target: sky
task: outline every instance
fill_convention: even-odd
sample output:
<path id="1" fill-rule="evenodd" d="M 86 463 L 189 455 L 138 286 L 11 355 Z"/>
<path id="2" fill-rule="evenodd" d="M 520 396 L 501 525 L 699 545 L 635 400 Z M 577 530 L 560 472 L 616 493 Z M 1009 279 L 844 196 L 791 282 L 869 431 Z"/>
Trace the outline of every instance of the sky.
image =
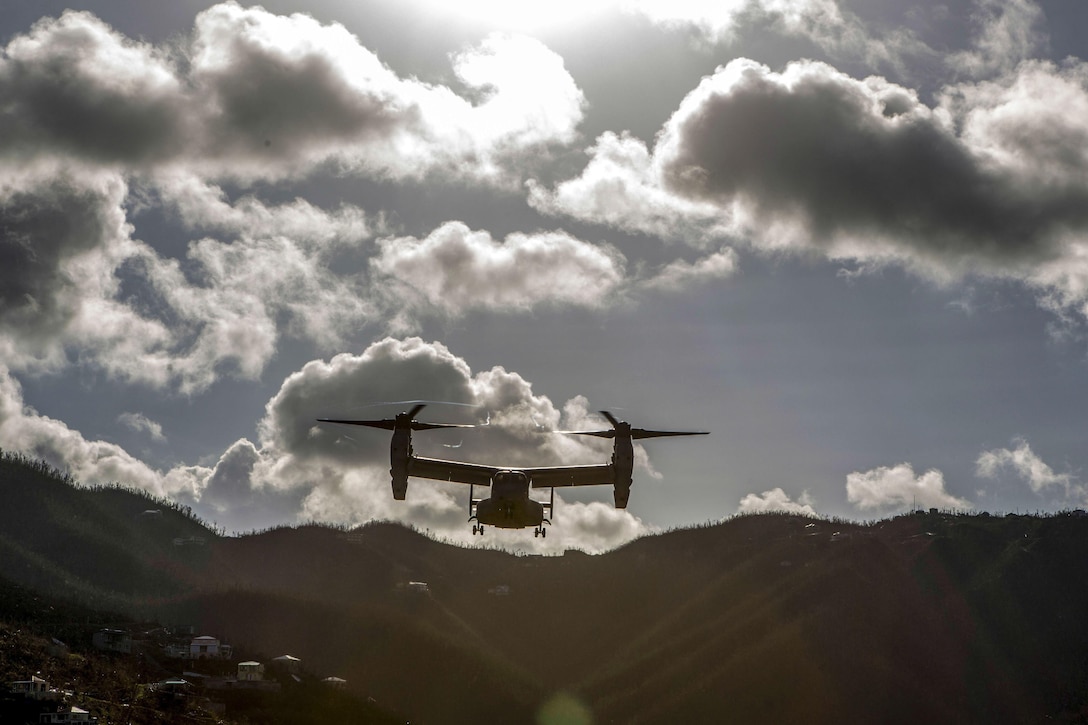
<path id="1" fill-rule="evenodd" d="M 543 4 L 431 0 L 228 3 L 8 0 L 0 17 L 0 448 L 42 458 L 87 484 L 123 483 L 184 504 L 228 533 L 317 521 L 353 527 L 374 520 L 400 520 L 448 541 L 523 551 L 606 550 L 648 533 L 772 509 L 869 521 L 922 507 L 993 513 L 1058 511 L 1088 506 L 1084 410 L 1088 395 L 1088 91 L 1087 4 L 1056 0 L 987 0 L 911 3 L 833 0 L 558 0 Z M 607 487 L 561 490 L 546 541 L 527 530 L 470 535 L 466 486 L 412 479 L 405 502 L 391 499 L 387 432 L 317 424 L 317 417 L 388 418 L 412 400 L 435 400 L 419 419 L 486 426 L 415 434 L 416 454 L 506 466 L 607 462 L 608 440 L 549 432 L 605 428 L 602 409 L 643 428 L 711 431 L 709 436 L 644 441 L 627 510 L 615 510 Z"/>

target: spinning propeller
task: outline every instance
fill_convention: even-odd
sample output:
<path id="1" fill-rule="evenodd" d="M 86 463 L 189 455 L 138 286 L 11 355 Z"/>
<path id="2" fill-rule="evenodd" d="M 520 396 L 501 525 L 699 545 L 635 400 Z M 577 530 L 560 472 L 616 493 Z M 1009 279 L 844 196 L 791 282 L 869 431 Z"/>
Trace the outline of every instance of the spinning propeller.
<path id="1" fill-rule="evenodd" d="M 410 410 L 400 413 L 396 417 L 376 420 L 317 419 L 319 422 L 323 422 L 363 426 L 391 430 L 409 428 L 416 431 L 449 428 L 473 428 L 477 426 L 470 424 L 454 424 L 426 423 L 415 420 L 415 416 L 426 406 L 426 402 L 418 402 Z"/>
<path id="2" fill-rule="evenodd" d="M 658 437 L 700 435 L 707 435 L 709 431 L 658 431 L 639 428 L 633 428 L 625 421 L 620 421 L 608 411 L 600 411 L 613 427 L 611 429 L 594 431 L 556 431 L 563 433 L 609 438 L 628 436 L 633 440 Z"/>

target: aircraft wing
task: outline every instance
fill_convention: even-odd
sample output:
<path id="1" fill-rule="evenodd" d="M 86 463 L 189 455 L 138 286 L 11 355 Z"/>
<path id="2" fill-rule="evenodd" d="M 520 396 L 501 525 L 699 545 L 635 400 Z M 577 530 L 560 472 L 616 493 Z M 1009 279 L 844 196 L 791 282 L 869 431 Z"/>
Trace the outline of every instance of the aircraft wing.
<path id="1" fill-rule="evenodd" d="M 592 485 L 612 485 L 615 479 L 612 466 L 608 464 L 585 465 L 531 468 L 518 469 L 530 476 L 532 488 L 541 488 Z"/>
<path id="2" fill-rule="evenodd" d="M 410 476 L 446 481 L 485 486 L 489 486 L 495 473 L 502 470 L 512 470 L 524 472 L 530 477 L 532 488 L 541 488 L 592 485 L 610 485 L 614 483 L 614 476 L 611 464 L 604 464 L 546 467 L 505 467 L 484 465 L 412 456 L 409 460 L 408 471 Z"/>
<path id="3" fill-rule="evenodd" d="M 409 460 L 408 469 L 409 475 L 417 477 L 485 486 L 489 486 L 493 475 L 498 471 L 503 469 L 499 467 L 436 459 L 425 458 L 412 456 Z"/>

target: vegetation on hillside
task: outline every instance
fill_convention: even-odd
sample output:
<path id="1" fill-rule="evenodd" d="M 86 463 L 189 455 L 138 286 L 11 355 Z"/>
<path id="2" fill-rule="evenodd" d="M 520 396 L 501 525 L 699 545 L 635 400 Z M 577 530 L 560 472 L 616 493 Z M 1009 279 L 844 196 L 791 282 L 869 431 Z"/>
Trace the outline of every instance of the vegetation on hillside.
<path id="1" fill-rule="evenodd" d="M 184 511 L 162 506 L 161 530 L 138 517 L 149 498 L 119 489 L 80 489 L 43 467 L 6 458 L 0 472 L 0 494 L 10 489 L 12 469 L 20 476 L 19 526 L 3 521 L 0 575 L 21 583 L 30 596 L 61 593 L 83 606 L 116 603 L 116 611 L 173 622 L 188 621 L 245 651 L 299 655 L 314 674 L 344 676 L 351 691 L 420 722 L 532 722 L 559 701 L 580 722 L 770 722 L 1088 722 L 1088 542 L 1088 518 L 1076 511 L 1050 516 L 999 516 L 919 513 L 865 523 L 777 514 L 738 517 L 717 524 L 647 537 L 600 556 L 536 557 L 454 547 L 393 524 L 376 524 L 353 530 L 320 526 L 282 527 L 241 537 L 218 537 Z M 174 547 L 174 534 L 207 538 L 203 547 Z"/>

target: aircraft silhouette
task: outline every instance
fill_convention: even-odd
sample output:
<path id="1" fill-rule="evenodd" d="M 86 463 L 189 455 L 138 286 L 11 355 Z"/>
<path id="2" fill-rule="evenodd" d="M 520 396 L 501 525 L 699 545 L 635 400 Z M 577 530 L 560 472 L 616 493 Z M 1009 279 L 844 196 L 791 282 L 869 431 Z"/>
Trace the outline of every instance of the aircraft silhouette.
<path id="1" fill-rule="evenodd" d="M 425 423 L 414 419 L 426 405 L 421 402 L 392 418 L 373 420 L 318 419 L 319 422 L 371 427 L 393 431 L 390 450 L 392 488 L 394 500 L 405 500 L 409 476 L 469 484 L 469 521 L 474 521 L 473 534 L 483 534 L 485 525 L 514 529 L 535 527 L 534 536 L 546 537 L 545 524 L 549 524 L 554 511 L 554 488 L 568 486 L 613 485 L 615 508 L 625 509 L 629 499 L 634 461 L 633 441 L 657 437 L 707 435 L 707 431 L 658 431 L 635 428 L 606 411 L 601 412 L 611 425 L 610 430 L 554 432 L 614 439 L 613 453 L 610 463 L 543 467 L 508 467 L 469 463 L 414 456 L 411 440 L 411 432 L 447 428 L 471 428 L 476 426 L 461 424 Z M 547 502 L 531 499 L 529 489 L 550 488 L 551 492 Z M 474 495 L 475 486 L 490 486 L 490 496 L 478 499 Z"/>

